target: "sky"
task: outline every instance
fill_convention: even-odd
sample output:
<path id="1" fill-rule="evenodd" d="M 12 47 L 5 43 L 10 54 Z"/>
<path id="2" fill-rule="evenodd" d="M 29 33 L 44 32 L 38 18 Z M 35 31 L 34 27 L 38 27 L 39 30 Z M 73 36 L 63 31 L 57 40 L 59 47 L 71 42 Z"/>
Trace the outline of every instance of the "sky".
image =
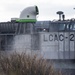
<path id="1" fill-rule="evenodd" d="M 0 0 L 0 22 L 9 21 L 12 19 L 10 18 L 19 18 L 21 11 L 27 7 L 37 5 L 39 10 L 39 14 L 37 18 L 37 20 L 56 20 L 60 17 L 55 13 L 58 11 L 63 11 L 65 15 L 65 19 L 68 19 L 75 18 L 75 9 L 72 8 L 75 8 L 75 0 Z"/>

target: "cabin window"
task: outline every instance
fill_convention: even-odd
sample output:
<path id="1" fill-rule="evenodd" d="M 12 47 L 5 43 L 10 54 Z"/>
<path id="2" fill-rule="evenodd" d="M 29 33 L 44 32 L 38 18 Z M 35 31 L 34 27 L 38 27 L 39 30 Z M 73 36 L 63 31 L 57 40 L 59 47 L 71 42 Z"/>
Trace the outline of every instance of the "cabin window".
<path id="1" fill-rule="evenodd" d="M 70 26 L 70 30 L 75 30 L 75 24 L 71 24 Z"/>
<path id="2" fill-rule="evenodd" d="M 58 24 L 54 23 L 56 24 L 51 24 L 50 27 L 50 31 L 56 31 L 54 32 L 59 31 L 64 31 L 65 29 L 66 24 L 64 24 L 56 23 Z"/>
<path id="3" fill-rule="evenodd" d="M 73 26 L 73 30 L 75 30 L 75 23 Z"/>
<path id="4" fill-rule="evenodd" d="M 51 24 L 50 27 L 50 31 L 54 32 L 57 31 L 58 31 L 58 26 L 59 28 L 58 24 Z"/>
<path id="5" fill-rule="evenodd" d="M 59 27 L 59 31 L 65 30 L 65 24 L 60 24 Z"/>

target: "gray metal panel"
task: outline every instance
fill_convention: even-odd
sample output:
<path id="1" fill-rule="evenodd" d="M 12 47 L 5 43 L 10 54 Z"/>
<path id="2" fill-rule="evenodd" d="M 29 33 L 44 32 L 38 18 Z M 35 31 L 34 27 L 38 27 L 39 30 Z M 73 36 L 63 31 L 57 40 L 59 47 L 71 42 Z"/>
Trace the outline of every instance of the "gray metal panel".
<path id="1" fill-rule="evenodd" d="M 0 23 L 0 33 L 15 33 L 16 28 L 18 24 L 16 23 L 12 23 L 9 22 L 5 23 Z"/>
<path id="2" fill-rule="evenodd" d="M 31 50 L 31 35 L 26 34 L 24 35 L 16 35 L 14 38 L 12 47 L 14 51 L 15 50 L 21 52 L 29 50 Z"/>
<path id="3" fill-rule="evenodd" d="M 41 52 L 46 58 L 51 59 L 74 59 L 74 58 L 75 52 L 74 54 L 75 50 L 75 44 L 74 40 L 75 42 L 74 37 L 74 32 L 48 32 L 50 33 L 45 32 L 41 32 L 40 35 L 40 48 Z"/>
<path id="4" fill-rule="evenodd" d="M 31 50 L 39 50 L 40 45 L 40 41 L 39 36 L 40 38 L 39 33 L 34 33 L 32 34 L 31 35 Z"/>

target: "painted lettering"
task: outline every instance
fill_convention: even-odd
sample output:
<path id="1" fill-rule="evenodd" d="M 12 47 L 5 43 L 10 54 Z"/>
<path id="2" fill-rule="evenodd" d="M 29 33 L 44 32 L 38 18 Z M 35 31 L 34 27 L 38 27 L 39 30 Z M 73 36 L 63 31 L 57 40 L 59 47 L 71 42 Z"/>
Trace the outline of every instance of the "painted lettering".
<path id="1" fill-rule="evenodd" d="M 55 34 L 54 39 L 54 41 L 58 41 L 58 37 L 57 34 Z"/>
<path id="2" fill-rule="evenodd" d="M 48 41 L 45 35 L 43 36 L 44 40 L 44 41 Z"/>
<path id="3" fill-rule="evenodd" d="M 49 41 L 53 41 L 53 35 L 51 33 L 49 36 Z"/>
<path id="4" fill-rule="evenodd" d="M 59 40 L 62 41 L 64 40 L 64 35 L 62 34 L 59 35 Z"/>
<path id="5" fill-rule="evenodd" d="M 70 41 L 74 41 L 74 34 L 70 34 Z"/>
<path id="6" fill-rule="evenodd" d="M 70 41 L 74 41 L 74 34 L 71 34 L 69 35 L 70 39 L 66 36 L 62 34 L 57 35 L 59 34 L 50 34 L 48 35 L 43 35 L 43 41 L 47 42 L 48 41 L 64 41 L 65 39 L 69 39 Z"/>

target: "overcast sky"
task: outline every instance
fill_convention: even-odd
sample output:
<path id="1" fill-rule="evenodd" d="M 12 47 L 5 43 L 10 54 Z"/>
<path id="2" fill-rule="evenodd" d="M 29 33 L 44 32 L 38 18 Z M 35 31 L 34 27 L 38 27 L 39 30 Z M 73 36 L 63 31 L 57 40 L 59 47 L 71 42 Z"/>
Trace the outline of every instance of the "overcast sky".
<path id="1" fill-rule="evenodd" d="M 39 13 L 38 20 L 51 20 L 58 19 L 58 15 L 55 13 L 58 11 L 63 11 L 66 16 L 65 15 L 66 19 L 68 19 L 75 18 L 75 10 L 73 9 L 75 6 L 75 0 L 0 0 L 0 22 L 5 21 L 10 21 L 11 18 L 15 17 L 19 18 L 20 12 L 25 8 L 29 6 L 32 6 L 37 5 L 39 9 Z"/>

